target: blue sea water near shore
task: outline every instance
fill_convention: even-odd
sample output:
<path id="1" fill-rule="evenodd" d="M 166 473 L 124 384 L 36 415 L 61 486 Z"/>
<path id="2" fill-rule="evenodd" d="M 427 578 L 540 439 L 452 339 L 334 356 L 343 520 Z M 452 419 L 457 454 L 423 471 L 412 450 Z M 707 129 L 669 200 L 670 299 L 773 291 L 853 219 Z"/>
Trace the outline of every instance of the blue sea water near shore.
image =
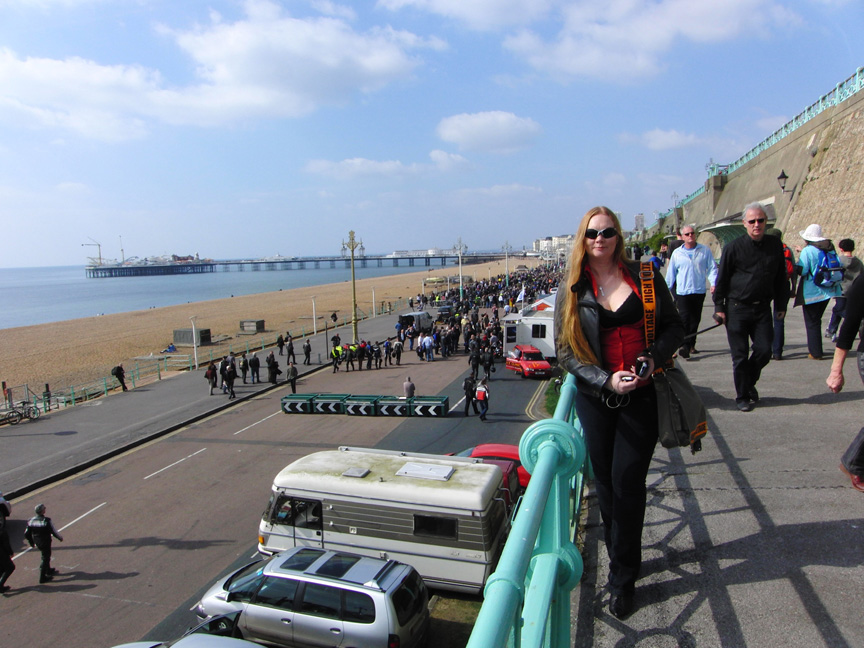
<path id="1" fill-rule="evenodd" d="M 24 326 L 201 301 L 350 281 L 350 268 L 232 272 L 101 279 L 87 279 L 83 266 L 33 268 L 0 268 L 0 329 Z M 425 266 L 356 268 L 356 279 L 403 274 L 427 270 Z M 445 275 L 445 269 L 435 265 L 432 273 Z"/>

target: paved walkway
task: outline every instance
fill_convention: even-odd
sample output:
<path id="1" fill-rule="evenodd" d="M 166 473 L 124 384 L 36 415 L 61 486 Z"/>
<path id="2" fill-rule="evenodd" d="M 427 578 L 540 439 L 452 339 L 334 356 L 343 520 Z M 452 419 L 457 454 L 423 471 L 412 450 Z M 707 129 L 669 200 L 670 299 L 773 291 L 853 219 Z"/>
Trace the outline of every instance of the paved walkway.
<path id="1" fill-rule="evenodd" d="M 608 564 L 594 496 L 589 497 L 589 522 L 585 537 L 585 577 L 572 598 L 574 645 L 578 647 L 762 646 L 837 647 L 864 646 L 864 621 L 859 596 L 864 587 L 864 494 L 851 488 L 849 479 L 837 469 L 841 455 L 864 422 L 864 392 L 853 357 L 846 362 L 847 385 L 839 395 L 830 394 L 825 383 L 834 346 L 825 339 L 825 361 L 808 360 L 801 309 L 792 310 L 787 323 L 785 360 L 767 366 L 758 387 L 761 399 L 753 412 L 743 413 L 735 409 L 730 356 L 723 328 L 699 337 L 700 354 L 682 364 L 709 409 L 709 435 L 697 455 L 658 447 L 649 477 L 648 506 L 644 537 L 643 574 L 636 591 L 637 612 L 623 622 L 608 614 Z M 704 309 L 703 326 L 711 325 L 709 308 Z"/>
<path id="2" fill-rule="evenodd" d="M 17 425 L 0 427 L 0 488 L 8 499 L 12 499 L 110 457 L 203 418 L 272 387 L 266 380 L 267 371 L 263 361 L 270 349 L 260 352 L 262 384 L 242 384 L 239 378 L 234 385 L 238 400 L 230 401 L 218 390 L 209 396 L 203 367 L 197 372 L 185 372 L 123 392 L 114 393 L 75 407 L 43 414 L 37 421 L 25 421 Z M 302 341 L 295 341 L 300 377 L 321 367 L 317 360 L 326 361 L 333 329 L 311 337 L 313 366 L 303 366 Z M 358 322 L 358 334 L 362 339 L 379 340 L 394 335 L 395 314 Z M 280 379 L 284 379 L 287 365 L 286 357 L 273 347 L 283 373 Z M 337 328 L 344 342 L 351 337 L 351 325 Z"/>

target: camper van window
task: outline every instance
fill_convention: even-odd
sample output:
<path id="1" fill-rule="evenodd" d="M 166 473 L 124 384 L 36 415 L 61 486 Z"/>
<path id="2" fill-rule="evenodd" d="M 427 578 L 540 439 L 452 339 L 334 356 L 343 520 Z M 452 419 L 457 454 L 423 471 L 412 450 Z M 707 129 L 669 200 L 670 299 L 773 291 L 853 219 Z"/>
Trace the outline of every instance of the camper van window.
<path id="1" fill-rule="evenodd" d="M 341 610 L 341 589 L 325 585 L 310 583 L 306 583 L 305 590 L 303 596 L 303 600 L 299 607 L 298 612 L 304 614 L 336 619 L 340 618 Z"/>
<path id="2" fill-rule="evenodd" d="M 316 500 L 292 500 L 295 512 L 294 527 L 314 529 L 322 529 L 322 524 L 321 513 L 322 509 L 321 502 Z"/>
<path id="3" fill-rule="evenodd" d="M 506 343 L 515 343 L 517 338 L 517 330 L 516 326 L 505 326 L 506 336 Z"/>
<path id="4" fill-rule="evenodd" d="M 346 590 L 343 592 L 344 598 L 343 615 L 342 617 L 344 621 L 359 623 L 372 624 L 375 620 L 375 608 L 373 598 L 365 593 Z"/>
<path id="5" fill-rule="evenodd" d="M 533 324 L 532 327 L 532 338 L 538 338 L 545 339 L 546 335 L 546 324 Z"/>
<path id="6" fill-rule="evenodd" d="M 293 520 L 291 498 L 285 495 L 279 495 L 277 496 L 271 496 L 271 501 L 264 516 L 266 520 L 269 516 L 272 523 L 285 525 L 288 524 L 293 524 Z"/>
<path id="7" fill-rule="evenodd" d="M 266 577 L 263 584 L 259 590 L 255 600 L 255 604 L 284 609 L 292 610 L 298 583 L 292 579 L 273 577 Z"/>
<path id="8" fill-rule="evenodd" d="M 458 539 L 457 526 L 457 520 L 453 518 L 448 518 L 422 515 L 414 514 L 414 535 L 435 537 L 454 540 Z"/>

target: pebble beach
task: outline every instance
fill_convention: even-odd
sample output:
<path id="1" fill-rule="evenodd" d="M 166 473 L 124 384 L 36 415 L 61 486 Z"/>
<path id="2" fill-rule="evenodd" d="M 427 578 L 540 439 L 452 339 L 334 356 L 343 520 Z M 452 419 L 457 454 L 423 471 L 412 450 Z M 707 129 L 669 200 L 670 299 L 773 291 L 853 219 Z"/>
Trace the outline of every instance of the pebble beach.
<path id="1" fill-rule="evenodd" d="M 199 302 L 179 305 L 0 330 L 0 378 L 9 386 L 29 385 L 33 391 L 41 392 L 46 382 L 54 392 L 109 376 L 111 367 L 138 357 L 158 354 L 172 342 L 174 329 L 190 329 L 190 317 L 195 316 L 196 327 L 210 330 L 213 337 L 224 341 L 216 349 L 239 340 L 254 341 L 255 336 L 238 336 L 241 320 L 265 320 L 267 339 L 288 332 L 297 338 L 313 329 L 312 301 L 314 297 L 319 332 L 324 326 L 325 318 L 336 312 L 340 323 L 351 317 L 352 293 L 350 281 Z M 356 280 L 358 315 L 372 311 L 373 290 L 376 303 L 394 303 L 415 296 L 420 292 L 423 280 L 433 274 L 458 274 L 452 267 L 421 270 L 413 273 Z M 506 273 L 504 260 L 463 267 L 463 274 L 480 280 Z M 511 259 L 509 268 L 512 273 L 516 263 L 533 267 L 538 259 Z M 178 353 L 191 353 L 191 348 L 178 347 Z"/>

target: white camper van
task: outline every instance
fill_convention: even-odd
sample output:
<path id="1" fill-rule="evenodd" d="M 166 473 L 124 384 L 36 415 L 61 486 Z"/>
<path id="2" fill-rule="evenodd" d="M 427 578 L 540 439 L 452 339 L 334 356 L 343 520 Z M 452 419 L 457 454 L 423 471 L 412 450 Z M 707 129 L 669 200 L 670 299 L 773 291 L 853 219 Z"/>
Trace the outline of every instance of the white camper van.
<path id="1" fill-rule="evenodd" d="M 479 592 L 492 572 L 505 542 L 508 523 L 502 489 L 502 473 L 499 467 L 469 458 L 344 447 L 337 450 L 313 453 L 290 464 L 275 477 L 271 496 L 259 526 L 259 552 L 268 555 L 296 546 L 315 546 L 404 562 L 416 568 L 429 586 L 458 591 Z"/>

